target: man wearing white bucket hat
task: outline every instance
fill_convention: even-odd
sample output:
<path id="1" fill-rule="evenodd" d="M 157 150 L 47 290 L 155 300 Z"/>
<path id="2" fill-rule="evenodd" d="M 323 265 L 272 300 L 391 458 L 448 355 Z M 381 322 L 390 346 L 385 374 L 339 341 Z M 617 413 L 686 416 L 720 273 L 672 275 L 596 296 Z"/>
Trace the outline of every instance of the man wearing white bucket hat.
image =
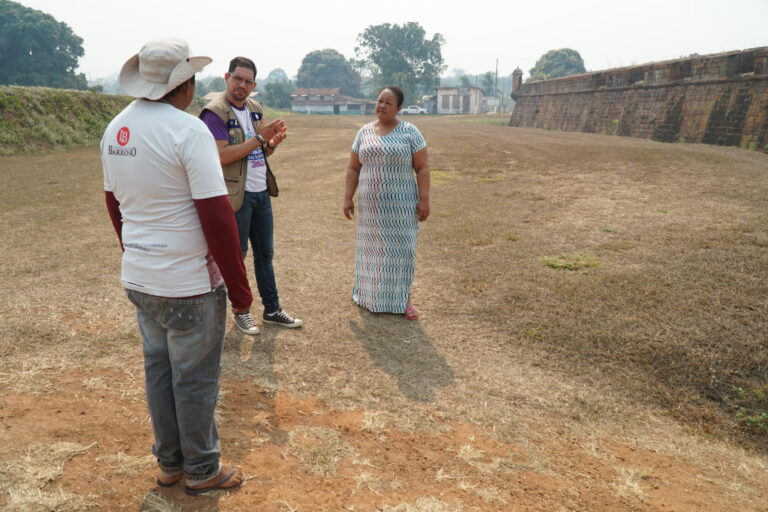
<path id="1" fill-rule="evenodd" d="M 123 249 L 121 279 L 130 301 L 136 306 L 138 325 L 142 333 L 147 401 L 155 438 L 152 450 L 160 467 L 157 485 L 172 486 L 186 474 L 185 492 L 192 494 L 237 487 L 244 481 L 241 469 L 220 461 L 220 443 L 214 415 L 218 394 L 228 295 L 235 312 L 247 312 L 253 300 L 242 258 L 235 219 L 232 213 L 214 139 L 203 122 L 184 111 L 194 98 L 195 74 L 212 61 L 209 57 L 191 56 L 187 43 L 179 38 L 152 40 L 124 64 L 119 79 L 124 92 L 136 99 L 111 121 L 101 141 L 101 150 L 107 208 Z"/>

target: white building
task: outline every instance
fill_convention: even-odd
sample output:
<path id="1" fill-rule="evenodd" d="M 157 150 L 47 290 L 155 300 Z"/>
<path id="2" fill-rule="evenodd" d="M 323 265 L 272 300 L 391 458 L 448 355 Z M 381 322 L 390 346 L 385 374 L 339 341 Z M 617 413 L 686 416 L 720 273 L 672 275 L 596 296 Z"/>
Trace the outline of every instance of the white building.
<path id="1" fill-rule="evenodd" d="M 439 87 L 437 90 L 437 114 L 479 114 L 485 112 L 484 103 L 484 95 L 481 88 L 477 87 L 462 88 L 460 87 Z"/>
<path id="2" fill-rule="evenodd" d="M 295 113 L 314 114 L 360 115 L 372 114 L 376 103 L 371 100 L 354 98 L 346 96 L 340 94 L 340 88 L 299 88 L 292 94 L 291 109 Z"/>

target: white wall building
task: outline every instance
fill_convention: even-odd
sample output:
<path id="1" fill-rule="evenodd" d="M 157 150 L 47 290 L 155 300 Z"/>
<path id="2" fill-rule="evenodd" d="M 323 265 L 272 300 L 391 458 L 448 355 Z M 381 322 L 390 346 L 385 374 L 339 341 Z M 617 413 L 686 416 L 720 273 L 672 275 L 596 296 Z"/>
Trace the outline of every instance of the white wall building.
<path id="1" fill-rule="evenodd" d="M 340 88 L 298 88 L 292 95 L 291 108 L 293 112 L 307 114 L 363 115 L 373 113 L 375 102 L 365 99 L 352 98 L 340 94 Z"/>
<path id="2" fill-rule="evenodd" d="M 479 114 L 485 112 L 484 103 L 484 95 L 481 88 L 477 87 L 462 88 L 460 87 L 439 87 L 437 90 L 437 114 Z"/>

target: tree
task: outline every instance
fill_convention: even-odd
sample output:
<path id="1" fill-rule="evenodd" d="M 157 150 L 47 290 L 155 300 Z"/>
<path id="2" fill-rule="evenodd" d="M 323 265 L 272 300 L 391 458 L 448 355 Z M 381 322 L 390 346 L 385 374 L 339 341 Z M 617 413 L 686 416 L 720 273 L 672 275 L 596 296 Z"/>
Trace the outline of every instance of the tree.
<path id="1" fill-rule="evenodd" d="M 426 31 L 417 22 L 409 22 L 402 25 L 388 23 L 367 27 L 364 32 L 358 35 L 356 51 L 356 65 L 367 72 L 375 89 L 391 84 L 403 88 L 409 103 L 423 95 L 432 95 L 439 82 L 439 75 L 445 68 L 441 51 L 444 40 L 440 33 L 435 33 L 431 39 L 426 39 Z"/>
<path id="2" fill-rule="evenodd" d="M 286 80 L 284 81 L 274 81 L 269 83 L 265 86 L 263 95 L 260 97 L 259 101 L 265 105 L 277 109 L 286 109 L 291 107 L 291 94 L 294 92 L 295 88 L 292 82 Z"/>
<path id="3" fill-rule="evenodd" d="M 217 76 L 208 82 L 207 87 L 209 92 L 222 92 L 226 90 L 226 83 L 223 77 Z"/>
<path id="4" fill-rule="evenodd" d="M 79 89 L 85 90 L 88 86 L 84 73 L 75 74 L 79 59 L 84 54 L 82 38 L 76 35 L 68 25 L 58 21 L 50 15 L 41 11 L 28 8 L 10 0 L 0 0 L 0 84 L 9 84 Z"/>
<path id="5" fill-rule="evenodd" d="M 118 80 L 118 74 L 115 73 L 107 77 L 102 77 L 96 78 L 88 82 L 90 87 L 101 87 L 103 92 L 111 94 L 122 94 L 120 86 Z"/>
<path id="6" fill-rule="evenodd" d="M 495 78 L 495 74 L 490 71 L 485 73 L 480 76 L 480 84 L 483 90 L 483 93 L 487 96 L 496 96 Z"/>
<path id="7" fill-rule="evenodd" d="M 211 92 L 222 92 L 226 90 L 226 84 L 222 76 L 217 76 L 215 77 L 207 77 L 197 81 L 196 90 L 196 96 L 202 97 Z"/>
<path id="8" fill-rule="evenodd" d="M 544 54 L 529 71 L 530 75 L 529 80 L 544 80 L 572 75 L 586 72 L 583 60 L 577 51 L 567 48 L 551 50 Z"/>
<path id="9" fill-rule="evenodd" d="M 275 82 L 285 82 L 289 81 L 289 78 L 285 71 L 281 68 L 275 68 L 268 74 L 264 80 L 263 85 L 265 86 L 268 84 Z"/>
<path id="10" fill-rule="evenodd" d="M 341 94 L 356 97 L 361 95 L 360 89 L 361 81 L 360 74 L 353 68 L 351 63 L 341 54 L 337 51 L 332 49 L 325 49 L 309 52 L 303 59 L 297 75 L 297 87 L 304 88 L 330 88 L 341 87 Z"/>

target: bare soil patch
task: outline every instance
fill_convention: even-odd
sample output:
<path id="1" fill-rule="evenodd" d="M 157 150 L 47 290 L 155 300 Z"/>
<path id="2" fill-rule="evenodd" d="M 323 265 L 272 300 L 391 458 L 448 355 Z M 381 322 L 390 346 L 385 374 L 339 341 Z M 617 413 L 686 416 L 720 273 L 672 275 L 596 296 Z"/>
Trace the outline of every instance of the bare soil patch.
<path id="1" fill-rule="evenodd" d="M 423 317 L 417 322 L 360 311 L 350 300 L 354 266 L 354 225 L 341 214 L 344 168 L 355 130 L 368 118 L 290 116 L 289 139 L 272 159 L 282 193 L 275 201 L 278 286 L 285 309 L 305 320 L 305 328 L 290 331 L 267 327 L 254 339 L 232 330 L 227 334 L 219 421 L 225 458 L 243 466 L 248 479 L 240 491 L 191 498 L 179 488 L 157 488 L 144 397 L 140 343 L 131 307 L 119 287 L 119 249 L 103 205 L 100 162 L 97 149 L 0 159 L 0 422 L 0 511 L 142 510 L 147 511 L 385 511 L 398 512 L 598 510 L 768 511 L 768 456 L 765 448 L 768 405 L 768 156 L 733 148 L 658 143 L 627 138 L 507 128 L 488 118 L 412 117 L 429 142 L 433 174 L 433 213 L 420 232 L 414 299 Z M 579 269 L 555 268 L 546 261 L 575 264 Z"/>

